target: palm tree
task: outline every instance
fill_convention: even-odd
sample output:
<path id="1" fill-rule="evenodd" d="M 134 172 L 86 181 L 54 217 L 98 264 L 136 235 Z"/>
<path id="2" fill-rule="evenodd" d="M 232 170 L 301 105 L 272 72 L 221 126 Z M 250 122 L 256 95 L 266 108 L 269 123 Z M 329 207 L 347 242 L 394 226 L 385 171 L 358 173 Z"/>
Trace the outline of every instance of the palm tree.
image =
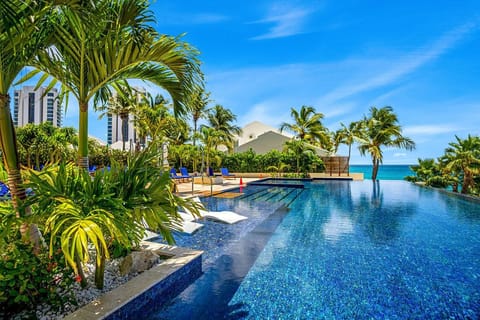
<path id="1" fill-rule="evenodd" d="M 281 133 L 285 130 L 291 131 L 295 136 L 301 140 L 314 144 L 317 142 L 322 147 L 327 149 L 330 142 L 330 137 L 327 130 L 320 121 L 325 116 L 321 113 L 317 113 L 314 107 L 304 105 L 301 107 L 300 112 L 291 107 L 291 115 L 294 121 L 293 125 L 285 122 L 281 124 L 280 129 Z"/>
<path id="2" fill-rule="evenodd" d="M 296 173 L 299 174 L 302 169 L 306 172 L 307 169 L 304 164 L 305 163 L 300 164 L 300 160 L 303 158 L 304 161 L 304 156 L 311 154 L 315 154 L 313 147 L 302 140 L 293 139 L 285 142 L 285 151 L 290 152 L 295 156 L 296 160 Z"/>
<path id="3" fill-rule="evenodd" d="M 375 107 L 370 107 L 370 114 L 369 118 L 365 117 L 358 125 L 359 129 L 359 135 L 358 139 L 359 145 L 359 150 L 362 156 L 369 153 L 372 159 L 373 168 L 372 173 L 372 180 L 376 180 L 380 163 L 383 161 L 383 157 L 382 146 L 389 147 L 404 148 L 402 149 L 411 150 L 415 149 L 415 142 L 409 138 L 402 135 L 401 127 L 398 123 L 398 116 L 393 112 L 393 108 L 389 106 L 384 107 L 379 109 Z"/>
<path id="4" fill-rule="evenodd" d="M 157 139 L 162 140 L 165 134 L 163 129 L 167 120 L 166 119 L 170 114 L 168 108 L 169 101 L 159 94 L 154 97 L 147 92 L 143 97 L 134 115 L 134 124 L 138 135 L 141 141 L 145 144 L 149 136 L 153 140 Z"/>
<path id="5" fill-rule="evenodd" d="M 229 151 L 233 150 L 234 135 L 240 135 L 242 131 L 240 127 L 232 123 L 236 120 L 236 115 L 233 114 L 231 110 L 225 108 L 218 104 L 211 109 L 209 111 L 207 118 L 209 126 L 218 132 L 221 138 L 219 144 L 223 144 L 227 147 Z"/>
<path id="6" fill-rule="evenodd" d="M 112 94 L 110 96 L 106 104 L 105 103 L 99 106 L 94 106 L 97 111 L 104 112 L 100 115 L 100 119 L 106 115 L 110 117 L 114 115 L 119 117 L 121 121 L 122 143 L 123 141 L 122 151 L 125 151 L 125 145 L 127 141 L 128 135 L 128 124 L 130 115 L 135 113 L 138 108 L 139 101 L 138 100 L 139 92 L 127 84 L 117 87 L 116 91 Z"/>
<path id="7" fill-rule="evenodd" d="M 23 209 L 19 207 L 19 202 L 27 197 L 20 172 L 20 167 L 16 137 L 10 110 L 10 97 L 8 93 L 16 77 L 25 66 L 29 64 L 35 55 L 46 46 L 50 45 L 51 30 L 46 22 L 51 8 L 59 2 L 69 2 L 65 1 L 36 1 L 2 0 L 0 4 L 0 131 L 0 145 L 2 152 L 4 165 L 8 175 L 8 183 L 12 197 L 12 202 L 18 218 L 30 215 L 30 207 Z M 29 239 L 38 248 L 41 239 L 41 235 L 36 226 L 23 224 L 20 230 L 25 239 L 29 228 Z"/>
<path id="8" fill-rule="evenodd" d="M 62 84 L 62 93 L 71 93 L 78 100 L 79 112 L 79 134 L 78 163 L 80 167 L 88 168 L 88 112 L 90 99 L 97 93 L 104 98 L 108 95 L 108 85 L 127 79 L 143 79 L 164 88 L 173 98 L 175 115 L 185 114 L 185 99 L 201 79 L 196 50 L 178 38 L 158 34 L 151 26 L 154 19 L 152 12 L 148 10 L 149 2 L 145 0 L 99 0 L 97 1 L 82 1 L 80 7 L 74 8 L 67 6 L 58 11 L 58 23 L 53 34 L 55 46 L 37 56 L 33 64 L 38 69 L 30 73 L 22 80 L 26 80 L 41 71 L 53 77 L 52 87 L 59 80 Z M 39 84 L 48 78 L 43 76 Z"/>
<path id="9" fill-rule="evenodd" d="M 334 149 L 334 153 L 336 153 L 340 144 L 348 144 L 348 157 L 347 174 L 349 174 L 349 163 L 351 155 L 351 149 L 352 145 L 357 139 L 361 125 L 357 122 L 351 122 L 348 127 L 344 124 L 340 122 L 341 128 L 334 132 L 334 134 L 332 137 L 332 142 Z"/>
<path id="10" fill-rule="evenodd" d="M 198 121 L 207 115 L 208 109 L 207 107 L 210 101 L 209 99 L 210 93 L 207 93 L 203 87 L 200 87 L 191 94 L 189 101 L 189 110 L 190 110 L 193 122 L 193 132 L 192 139 L 193 145 L 195 147 L 198 133 Z"/>
<path id="11" fill-rule="evenodd" d="M 204 150 L 206 154 L 206 167 L 208 168 L 210 165 L 210 161 L 212 154 L 217 148 L 219 144 L 221 144 L 224 138 L 221 132 L 213 128 L 206 126 L 200 126 L 200 139 L 204 147 Z"/>
<path id="12" fill-rule="evenodd" d="M 450 171 L 455 170 L 463 175 L 463 181 L 461 191 L 464 194 L 468 194 L 474 185 L 474 175 L 480 173 L 480 137 L 468 135 L 467 139 L 462 139 L 455 135 L 456 141 L 449 143 L 449 147 L 445 150 L 445 169 Z"/>

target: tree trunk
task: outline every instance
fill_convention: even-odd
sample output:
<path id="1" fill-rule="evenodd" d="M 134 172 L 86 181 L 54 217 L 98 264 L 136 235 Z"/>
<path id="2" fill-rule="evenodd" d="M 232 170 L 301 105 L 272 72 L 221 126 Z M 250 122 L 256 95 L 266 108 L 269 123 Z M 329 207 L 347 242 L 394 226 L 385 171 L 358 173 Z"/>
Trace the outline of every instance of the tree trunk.
<path id="1" fill-rule="evenodd" d="M 348 160 L 347 167 L 347 173 L 348 177 L 350 173 L 349 169 L 350 170 L 349 166 L 350 166 L 351 149 L 351 144 L 349 144 Z"/>
<path id="2" fill-rule="evenodd" d="M 20 165 L 18 159 L 17 141 L 10 110 L 10 98 L 8 94 L 5 95 L 0 95 L 0 144 L 3 154 L 3 159 L 5 168 L 8 174 L 8 184 L 12 198 L 12 202 L 17 218 L 31 215 L 31 211 L 30 207 L 27 207 L 22 210 L 19 205 L 21 201 L 27 198 L 20 171 Z M 29 225 L 23 223 L 20 229 L 23 239 L 33 244 L 36 252 L 40 250 L 41 245 L 44 244 L 42 236 L 37 226 L 33 224 Z"/>
<path id="3" fill-rule="evenodd" d="M 373 158 L 372 162 L 373 162 L 372 176 L 372 180 L 377 180 L 377 176 L 379 167 L 379 160 L 377 158 Z"/>
<path id="4" fill-rule="evenodd" d="M 104 285 L 104 281 L 105 261 L 105 256 L 103 252 L 103 248 L 100 247 L 96 255 L 100 255 L 100 259 L 99 260 L 97 256 L 96 262 L 95 275 L 95 284 L 98 289 L 103 289 Z"/>
<path id="5" fill-rule="evenodd" d="M 80 109 L 79 120 L 79 124 L 78 159 L 78 167 L 88 170 L 89 166 L 88 151 L 88 102 L 79 102 Z"/>
<path id="6" fill-rule="evenodd" d="M 464 170 L 464 176 L 461 193 L 464 194 L 468 194 L 473 183 L 473 178 L 471 172 L 467 171 L 469 170 Z"/>
<path id="7" fill-rule="evenodd" d="M 80 277 L 80 284 L 82 288 L 85 288 L 87 285 L 87 283 L 85 275 L 83 271 L 83 267 L 79 257 L 77 256 L 79 255 L 75 255 L 75 262 L 79 277 Z"/>
<path id="8" fill-rule="evenodd" d="M 128 116 L 128 114 L 127 117 L 123 116 L 124 115 L 120 116 L 122 123 L 122 143 L 123 141 L 122 151 L 125 151 L 126 143 L 126 137 L 128 133 L 128 126 L 127 122 Z M 131 149 L 130 151 L 132 151 Z"/>

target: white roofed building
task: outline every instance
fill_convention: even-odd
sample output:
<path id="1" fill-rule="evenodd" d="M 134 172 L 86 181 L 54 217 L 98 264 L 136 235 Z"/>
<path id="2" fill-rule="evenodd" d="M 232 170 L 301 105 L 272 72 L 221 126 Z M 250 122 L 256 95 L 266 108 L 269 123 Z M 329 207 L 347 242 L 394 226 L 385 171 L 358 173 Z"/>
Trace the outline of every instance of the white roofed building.
<path id="1" fill-rule="evenodd" d="M 244 152 L 252 149 L 257 154 L 265 154 L 274 149 L 280 151 L 284 149 L 285 142 L 292 139 L 293 135 L 284 132 L 280 132 L 280 130 L 258 121 L 254 121 L 246 125 L 242 130 L 242 134 L 237 137 L 234 150 L 236 152 Z M 313 147 L 319 156 L 324 156 L 328 155 L 328 152 L 318 147 Z"/>

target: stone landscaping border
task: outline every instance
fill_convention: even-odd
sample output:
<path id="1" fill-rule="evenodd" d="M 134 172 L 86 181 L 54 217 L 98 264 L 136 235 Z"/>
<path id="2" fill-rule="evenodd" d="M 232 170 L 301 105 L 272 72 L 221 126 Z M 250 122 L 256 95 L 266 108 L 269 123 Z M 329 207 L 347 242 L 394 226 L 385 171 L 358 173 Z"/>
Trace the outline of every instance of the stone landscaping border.
<path id="1" fill-rule="evenodd" d="M 188 249 L 150 242 L 142 242 L 142 249 L 147 250 L 151 250 L 160 255 L 169 257 L 160 264 L 144 272 L 122 285 L 106 293 L 97 299 L 67 316 L 63 319 L 80 319 L 84 320 L 99 319 L 124 319 L 137 318 L 141 319 L 145 315 L 158 309 L 182 291 L 202 274 L 202 251 Z"/>

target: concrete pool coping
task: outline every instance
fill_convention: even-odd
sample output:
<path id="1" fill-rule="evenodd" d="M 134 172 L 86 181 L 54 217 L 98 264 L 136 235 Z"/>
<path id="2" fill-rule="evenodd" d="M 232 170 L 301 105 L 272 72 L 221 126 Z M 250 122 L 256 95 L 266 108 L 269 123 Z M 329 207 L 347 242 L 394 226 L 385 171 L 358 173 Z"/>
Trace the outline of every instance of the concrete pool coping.
<path id="1" fill-rule="evenodd" d="M 78 309 L 63 319 L 126 319 L 143 313 L 145 309 L 157 308 L 170 299 L 172 295 L 175 296 L 193 281 L 201 275 L 201 264 L 202 251 L 172 246 L 147 241 L 143 241 L 141 245 L 142 250 L 151 250 L 162 256 L 170 256 L 160 264 L 142 273 L 116 288 L 104 294 L 88 304 Z M 158 296 L 161 296 L 163 301 L 156 304 Z"/>

